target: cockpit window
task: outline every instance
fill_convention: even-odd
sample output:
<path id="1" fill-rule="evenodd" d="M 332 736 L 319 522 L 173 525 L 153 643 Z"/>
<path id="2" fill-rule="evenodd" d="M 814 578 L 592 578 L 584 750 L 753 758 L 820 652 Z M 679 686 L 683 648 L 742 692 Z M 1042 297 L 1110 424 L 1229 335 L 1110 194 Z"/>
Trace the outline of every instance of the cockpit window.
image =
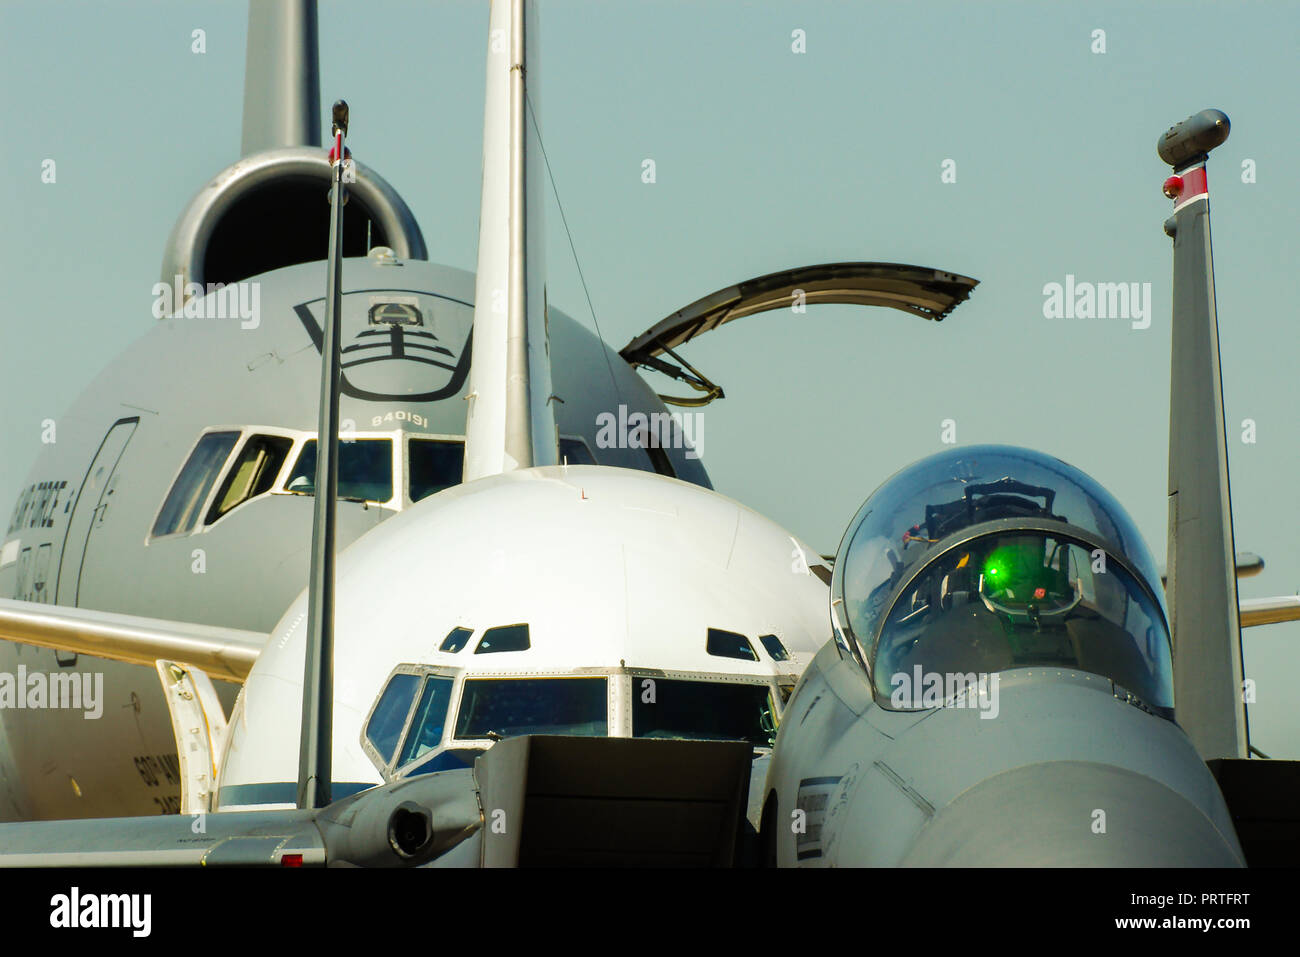
<path id="1" fill-rule="evenodd" d="M 789 654 L 779 637 L 773 634 L 759 636 L 759 640 L 774 662 L 780 662 L 789 660 Z"/>
<path id="2" fill-rule="evenodd" d="M 351 501 L 388 502 L 393 496 L 392 439 L 356 439 L 349 441 L 341 441 L 338 446 L 338 499 Z M 286 491 L 298 494 L 314 495 L 317 460 L 316 440 L 312 439 L 305 442 L 286 484 Z"/>
<path id="3" fill-rule="evenodd" d="M 439 746 L 444 731 L 453 683 L 451 678 L 431 675 L 425 678 L 423 691 L 396 765 L 399 767 L 419 758 Z"/>
<path id="4" fill-rule="evenodd" d="M 211 524 L 238 505 L 254 497 L 270 491 L 293 444 L 292 439 L 285 437 L 265 435 L 253 435 L 245 442 L 219 491 L 206 519 L 206 524 Z"/>
<path id="5" fill-rule="evenodd" d="M 420 684 L 419 675 L 400 673 L 392 676 L 385 688 L 366 726 L 366 737 L 385 763 L 390 760 L 397 746 L 410 709 Z"/>
<path id="6" fill-rule="evenodd" d="M 707 632 L 706 649 L 707 653 L 714 656 L 734 658 L 744 660 L 757 661 L 758 657 L 746 636 L 721 629 L 709 628 Z"/>
<path id="7" fill-rule="evenodd" d="M 454 737 L 462 739 L 508 737 L 529 734 L 604 736 L 608 734 L 607 707 L 607 679 L 603 677 L 575 678 L 466 678 Z"/>
<path id="8" fill-rule="evenodd" d="M 905 584 L 889 611 L 874 655 L 873 676 L 878 694 L 900 708 L 933 706 L 935 702 L 921 702 L 915 674 L 963 675 L 967 684 L 980 675 L 1033 666 L 1079 669 L 1111 679 L 1159 713 L 1172 713 L 1173 699 L 1170 644 L 1162 613 L 1146 591 L 1123 566 L 1098 551 L 1056 535 L 1017 530 L 975 538 L 934 558 L 920 574 Z"/>
<path id="9" fill-rule="evenodd" d="M 461 483 L 463 475 L 464 442 L 456 440 L 423 439 L 411 438 L 408 443 L 409 478 L 409 496 L 412 502 L 416 502 L 428 496 Z"/>
<path id="10" fill-rule="evenodd" d="M 756 746 L 765 747 L 771 745 L 776 727 L 775 715 L 769 686 L 655 678 L 635 678 L 633 701 L 633 737 L 747 741 Z"/>
<path id="11" fill-rule="evenodd" d="M 222 466 L 240 436 L 238 431 L 208 432 L 200 438 L 169 492 L 152 529 L 153 537 L 191 531 L 196 523 L 202 506 L 218 476 Z"/>
<path id="12" fill-rule="evenodd" d="M 523 651 L 530 649 L 530 639 L 529 626 L 525 624 L 518 624 L 487 629 L 475 650 L 475 654 Z"/>
<path id="13" fill-rule="evenodd" d="M 1078 469 L 1043 453 L 1009 446 L 971 446 L 937 453 L 895 474 L 866 499 L 840 545 L 830 586 L 834 602 L 842 602 L 844 633 L 854 641 L 845 648 L 871 670 L 878 701 L 886 707 L 914 697 L 934 690 L 933 676 L 967 685 L 969 677 L 1022 667 L 1072 668 L 1108 677 L 1162 716 L 1172 717 L 1172 682 L 1167 621 L 1155 565 L 1134 523 L 1111 494 Z"/>
<path id="14" fill-rule="evenodd" d="M 473 633 L 472 629 L 458 627 L 452 629 L 444 639 L 439 647 L 439 652 L 458 653 L 466 644 Z"/>

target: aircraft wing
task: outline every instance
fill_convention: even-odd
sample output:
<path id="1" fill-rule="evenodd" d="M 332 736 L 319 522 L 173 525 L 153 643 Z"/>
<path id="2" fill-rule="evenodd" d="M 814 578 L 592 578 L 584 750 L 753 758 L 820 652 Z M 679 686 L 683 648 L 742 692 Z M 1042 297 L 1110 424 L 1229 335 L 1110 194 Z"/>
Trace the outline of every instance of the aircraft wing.
<path id="1" fill-rule="evenodd" d="M 1251 599 L 1243 599 L 1239 601 L 1239 611 L 1240 625 L 1244 627 L 1300 620 L 1300 595 L 1285 596 Z"/>
<path id="2" fill-rule="evenodd" d="M 704 297 L 663 319 L 620 350 L 620 355 L 633 366 L 646 365 L 709 394 L 704 400 L 664 400 L 686 405 L 704 404 L 724 393 L 672 352 L 676 347 L 729 321 L 793 305 L 801 292 L 804 304 L 837 303 L 892 307 L 922 318 L 940 321 L 968 297 L 978 280 L 926 267 L 890 263 L 846 262 L 804 266 L 765 275 L 727 287 Z M 684 365 L 684 370 L 657 357 L 666 352 Z"/>
<path id="3" fill-rule="evenodd" d="M 0 639 L 31 645 L 144 665 L 153 668 L 159 659 L 182 662 L 203 670 L 211 678 L 242 683 L 270 636 L 266 633 L 102 612 L 95 610 L 5 599 L 0 599 Z"/>

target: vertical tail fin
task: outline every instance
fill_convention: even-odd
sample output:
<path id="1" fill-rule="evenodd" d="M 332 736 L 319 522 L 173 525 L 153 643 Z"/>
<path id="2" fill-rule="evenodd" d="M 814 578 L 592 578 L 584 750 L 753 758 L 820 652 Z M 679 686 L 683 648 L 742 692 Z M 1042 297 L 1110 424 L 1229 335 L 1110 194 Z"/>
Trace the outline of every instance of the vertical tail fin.
<path id="1" fill-rule="evenodd" d="M 539 105 L 536 16 L 531 0 L 493 0 L 490 14 L 484 123 L 482 192 L 464 475 L 465 481 L 516 469 L 558 462 L 556 429 L 551 399 L 549 345 L 547 333 L 543 214 L 544 194 L 537 115 Z"/>
<path id="2" fill-rule="evenodd" d="M 1229 119 L 1219 111 L 1205 110 L 1172 128 L 1158 141 L 1158 153 L 1176 172 L 1165 183 L 1165 194 L 1175 201 L 1174 214 L 1164 227 L 1173 238 L 1173 286 L 1169 455 L 1168 596 L 1173 634 L 1176 716 L 1203 758 L 1245 758 L 1247 754 L 1247 733 L 1227 454 L 1205 165 L 1210 151 L 1228 138 Z"/>
<path id="3" fill-rule="evenodd" d="M 250 0 L 249 9 L 241 154 L 246 155 L 264 150 L 288 146 L 320 146 L 318 36 L 316 0 Z"/>

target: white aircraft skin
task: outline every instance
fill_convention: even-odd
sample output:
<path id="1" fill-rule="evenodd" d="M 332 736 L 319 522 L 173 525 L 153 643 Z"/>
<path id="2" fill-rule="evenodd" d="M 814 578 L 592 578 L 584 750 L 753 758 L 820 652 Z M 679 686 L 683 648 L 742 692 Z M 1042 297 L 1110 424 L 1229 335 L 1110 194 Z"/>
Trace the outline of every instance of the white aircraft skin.
<path id="1" fill-rule="evenodd" d="M 659 475 L 591 466 L 552 466 L 513 471 L 440 492 L 367 534 L 338 556 L 337 580 L 333 773 L 336 797 L 383 781 L 379 766 L 362 747 L 363 724 L 395 666 L 420 665 L 458 678 L 439 749 L 491 747 L 491 739 L 454 739 L 455 720 L 465 676 L 608 676 L 608 735 L 632 736 L 632 701 L 647 694 L 646 682 L 679 679 L 760 685 L 769 689 L 776 719 L 784 697 L 824 640 L 827 587 L 807 569 L 816 554 L 765 517 L 714 492 Z M 298 765 L 306 594 L 289 608 L 254 666 L 232 714 L 218 797 L 218 809 L 292 806 Z M 524 652 L 474 653 L 486 628 L 527 622 L 532 646 Z M 756 661 L 709 655 L 705 638 L 710 627 L 744 634 L 756 652 Z M 475 631 L 461 652 L 438 652 L 443 638 L 458 626 Z M 777 634 L 790 658 L 777 662 L 758 638 Z M 666 684 L 655 691 L 662 703 L 672 692 Z"/>

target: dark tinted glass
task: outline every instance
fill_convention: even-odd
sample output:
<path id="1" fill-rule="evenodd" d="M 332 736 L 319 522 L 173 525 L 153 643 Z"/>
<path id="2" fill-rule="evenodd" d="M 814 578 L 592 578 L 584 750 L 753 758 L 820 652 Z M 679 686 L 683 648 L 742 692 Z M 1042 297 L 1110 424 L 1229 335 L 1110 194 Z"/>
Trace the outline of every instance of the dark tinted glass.
<path id="1" fill-rule="evenodd" d="M 768 686 L 633 677 L 633 737 L 741 740 L 760 746 L 770 745 L 775 725 Z"/>
<path id="2" fill-rule="evenodd" d="M 460 483 L 463 475 L 464 442 L 413 438 L 408 441 L 409 489 L 408 493 L 412 503 Z"/>
<path id="3" fill-rule="evenodd" d="M 475 654 L 522 651 L 529 649 L 530 645 L 529 627 L 526 623 L 517 625 L 503 626 L 487 629 L 475 650 Z"/>
<path id="4" fill-rule="evenodd" d="M 439 648 L 439 651 L 453 653 L 460 651 L 465 645 L 474 632 L 470 629 L 464 628 L 454 628 L 445 638 Z"/>
<path id="5" fill-rule="evenodd" d="M 706 648 L 708 654 L 715 656 L 757 661 L 758 657 L 746 636 L 716 628 L 710 628 L 707 633 Z"/>
<path id="6" fill-rule="evenodd" d="M 759 639 L 768 653 L 774 661 L 779 662 L 788 660 L 789 656 L 786 648 L 776 635 L 762 635 Z"/>
<path id="7" fill-rule="evenodd" d="M 388 502 L 393 496 L 392 473 L 392 441 L 388 439 L 359 439 L 339 443 L 338 494 L 340 499 L 377 502 Z M 314 494 L 317 462 L 316 443 L 314 439 L 305 443 L 285 486 L 288 491 L 303 494 Z"/>
<path id="8" fill-rule="evenodd" d="M 603 736 L 607 734 L 607 686 L 605 677 L 584 678 L 523 679 L 507 678 L 470 678 L 465 681 L 455 734 L 457 738 L 490 738 L 489 732 L 505 737 L 527 734 L 553 734 Z"/>

